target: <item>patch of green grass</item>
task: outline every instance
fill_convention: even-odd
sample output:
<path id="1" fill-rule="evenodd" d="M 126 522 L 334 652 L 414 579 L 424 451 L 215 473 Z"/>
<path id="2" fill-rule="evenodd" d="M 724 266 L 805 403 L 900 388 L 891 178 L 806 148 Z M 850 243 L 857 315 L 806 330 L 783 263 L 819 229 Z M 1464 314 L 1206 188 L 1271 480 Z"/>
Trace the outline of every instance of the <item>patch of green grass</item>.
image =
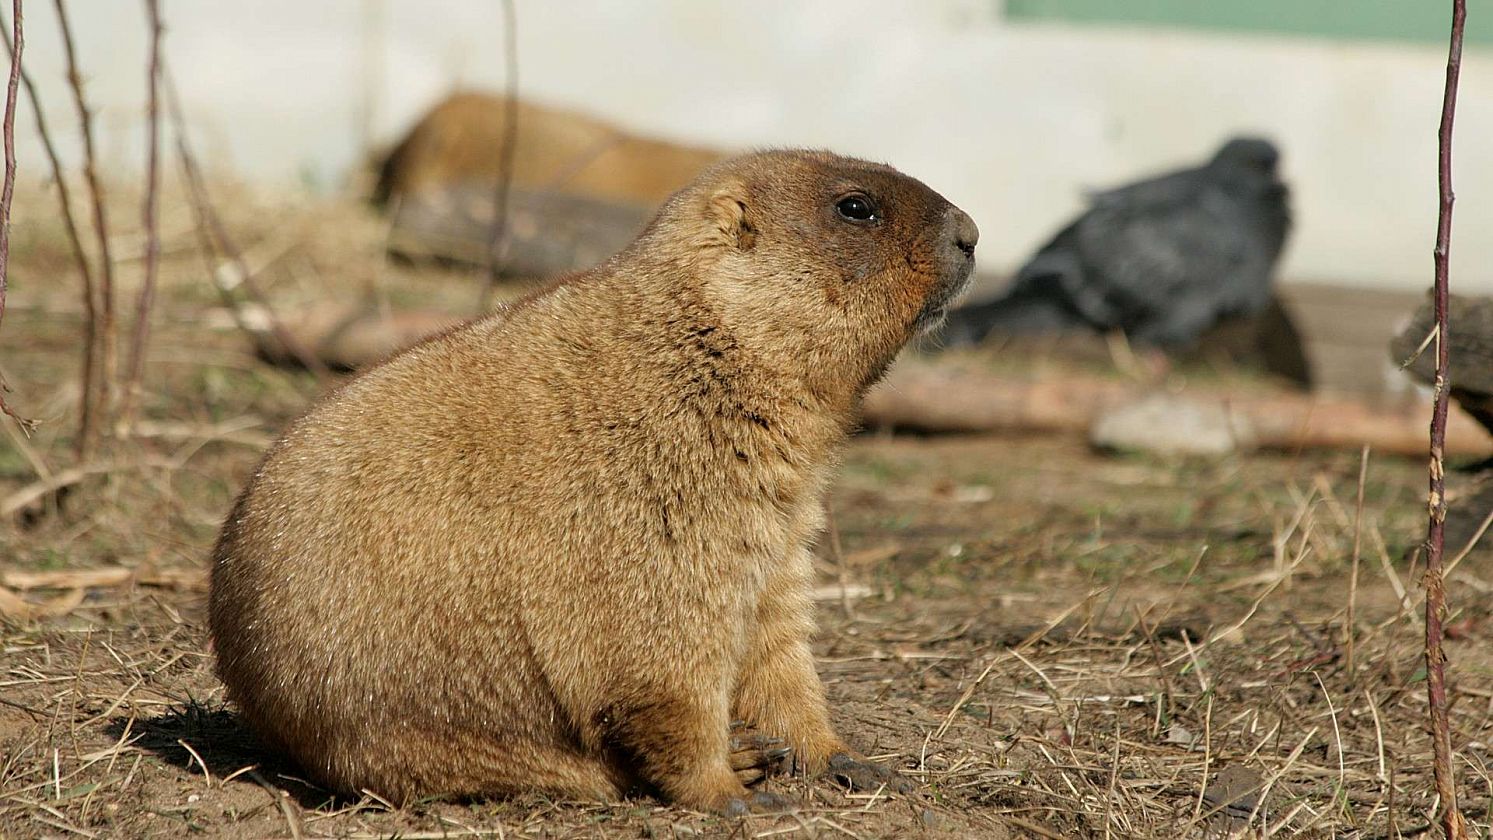
<path id="1" fill-rule="evenodd" d="M 1077 554 L 1072 558 L 1073 567 L 1098 582 L 1110 583 L 1125 579 L 1135 572 L 1135 566 L 1143 559 L 1139 547 L 1126 543 L 1110 543 Z"/>
<path id="2" fill-rule="evenodd" d="M 847 476 L 879 483 L 892 483 L 910 478 L 922 471 L 922 467 L 912 463 L 871 455 L 850 460 L 844 467 L 844 471 Z"/>
<path id="3" fill-rule="evenodd" d="M 31 465 L 19 448 L 12 444 L 8 444 L 0 449 L 0 478 L 17 479 L 23 480 L 29 478 L 33 471 Z"/>

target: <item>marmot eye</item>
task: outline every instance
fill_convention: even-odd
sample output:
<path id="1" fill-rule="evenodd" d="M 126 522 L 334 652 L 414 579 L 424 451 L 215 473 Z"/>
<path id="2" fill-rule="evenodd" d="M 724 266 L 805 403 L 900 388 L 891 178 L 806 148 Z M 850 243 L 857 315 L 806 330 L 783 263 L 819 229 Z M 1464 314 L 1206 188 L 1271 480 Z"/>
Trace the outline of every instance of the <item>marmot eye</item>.
<path id="1" fill-rule="evenodd" d="M 877 217 L 877 209 L 868 197 L 861 194 L 853 194 L 840 199 L 836 204 L 836 210 L 841 217 L 850 221 L 861 222 L 874 221 Z"/>

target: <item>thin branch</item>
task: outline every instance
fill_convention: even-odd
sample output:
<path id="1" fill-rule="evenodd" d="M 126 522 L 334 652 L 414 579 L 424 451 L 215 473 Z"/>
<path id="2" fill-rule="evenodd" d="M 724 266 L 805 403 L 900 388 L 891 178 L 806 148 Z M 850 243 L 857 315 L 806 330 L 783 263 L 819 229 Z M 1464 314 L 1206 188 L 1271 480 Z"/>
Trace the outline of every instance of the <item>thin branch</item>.
<path id="1" fill-rule="evenodd" d="M 0 318 L 3 318 L 8 284 L 9 239 L 11 219 L 11 208 L 16 172 L 16 163 L 14 143 L 14 121 L 20 76 L 23 42 L 21 0 L 13 0 L 13 37 L 15 46 L 12 55 L 3 120 L 4 176 L 3 189 L 0 193 Z M 0 375 L 0 411 L 16 420 L 25 431 L 35 426 L 35 422 L 21 416 L 10 407 L 4 395 L 10 389 Z"/>
<path id="2" fill-rule="evenodd" d="M 81 409 L 79 429 L 73 445 L 79 463 L 88 459 L 95 420 L 97 350 L 95 284 L 91 261 L 82 240 L 74 212 L 64 169 L 51 136 L 40 97 L 29 73 L 21 67 L 21 80 L 26 90 L 41 143 L 49 162 L 53 179 L 57 187 L 62 220 L 82 279 L 83 326 L 84 336 L 80 401 Z M 14 62 L 15 58 L 11 36 L 4 25 L 0 23 L 0 37 Z"/>
<path id="3" fill-rule="evenodd" d="M 1457 805 L 1445 678 L 1446 657 L 1442 648 L 1443 622 L 1446 611 L 1443 559 L 1445 510 L 1444 455 L 1448 406 L 1448 354 L 1449 250 L 1454 199 L 1451 156 L 1453 128 L 1466 13 L 1465 0 L 1452 0 L 1452 21 L 1443 105 L 1439 130 L 1438 181 L 1440 198 L 1436 244 L 1434 252 L 1436 340 L 1436 373 L 1430 437 L 1425 633 L 1428 704 L 1434 752 L 1434 779 L 1441 810 L 1440 819 L 1447 840 L 1463 840 L 1467 835 L 1464 821 Z"/>
<path id="4" fill-rule="evenodd" d="M 63 0 L 54 0 L 65 53 L 68 81 L 73 94 L 83 140 L 85 180 L 89 190 L 100 262 L 98 293 L 100 304 L 98 310 L 99 322 L 95 329 L 99 350 L 98 398 L 95 405 L 96 417 L 107 418 L 112 414 L 113 386 L 116 375 L 116 331 L 113 263 L 109 243 L 109 234 L 103 189 L 97 174 L 92 118 L 84 93 L 69 21 Z M 82 430 L 85 435 L 96 434 L 97 421 L 95 427 Z M 81 444 L 85 451 L 92 447 L 90 439 Z"/>
<path id="5" fill-rule="evenodd" d="M 135 321 L 119 419 L 121 434 L 128 434 L 138 402 L 143 378 L 144 359 L 150 331 L 150 317 L 153 306 L 159 259 L 158 200 L 159 180 L 159 93 L 161 24 L 158 0 L 144 0 L 150 29 L 150 48 L 148 64 L 148 96 L 146 141 L 147 151 L 146 186 L 141 215 L 146 234 L 144 277 L 137 299 Z"/>
<path id="6" fill-rule="evenodd" d="M 494 200 L 494 222 L 489 247 L 488 278 L 480 299 L 481 314 L 490 308 L 493 296 L 500 281 L 508 247 L 509 200 L 517 147 L 519 123 L 519 74 L 517 50 L 517 18 L 513 0 L 502 0 L 501 4 L 504 18 L 505 97 L 504 109 L 505 113 L 504 129 L 499 154 L 498 180 Z"/>
<path id="7" fill-rule="evenodd" d="M 169 62 L 162 58 L 160 74 L 169 117 L 172 123 L 178 153 L 206 254 L 209 259 L 215 259 L 220 248 L 237 271 L 239 282 L 253 301 L 261 308 L 277 341 L 308 370 L 320 380 L 330 379 L 333 374 L 321 359 L 304 345 L 286 328 L 253 278 L 253 273 L 214 208 L 201 171 L 188 143 L 183 112 Z M 227 289 L 213 277 L 213 283 L 223 297 L 241 328 L 248 327 L 237 310 L 237 303 Z"/>

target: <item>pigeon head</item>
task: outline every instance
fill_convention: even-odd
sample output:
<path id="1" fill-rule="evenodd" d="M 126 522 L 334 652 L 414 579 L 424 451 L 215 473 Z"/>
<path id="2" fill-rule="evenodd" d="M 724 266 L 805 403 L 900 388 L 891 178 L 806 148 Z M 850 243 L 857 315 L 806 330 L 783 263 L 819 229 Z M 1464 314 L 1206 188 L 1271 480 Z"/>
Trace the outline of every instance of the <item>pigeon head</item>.
<path id="1" fill-rule="evenodd" d="M 1255 137 L 1236 137 L 1231 139 L 1221 147 L 1212 160 L 1210 166 L 1217 168 L 1252 172 L 1264 175 L 1274 176 L 1279 157 L 1279 153 L 1275 146 L 1267 140 Z"/>

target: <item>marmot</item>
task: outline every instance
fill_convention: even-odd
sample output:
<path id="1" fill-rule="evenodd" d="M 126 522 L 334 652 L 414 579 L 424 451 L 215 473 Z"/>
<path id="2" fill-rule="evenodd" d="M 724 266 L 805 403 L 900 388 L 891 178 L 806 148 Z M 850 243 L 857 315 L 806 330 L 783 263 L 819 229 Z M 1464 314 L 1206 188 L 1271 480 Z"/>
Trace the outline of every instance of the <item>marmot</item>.
<path id="1" fill-rule="evenodd" d="M 633 244 L 592 271 L 569 277 L 503 311 L 430 339 L 351 380 L 297 421 L 268 453 L 227 518 L 214 553 L 209 616 L 220 675 L 249 726 L 334 791 L 368 790 L 399 803 L 430 795 L 465 797 L 538 791 L 570 799 L 613 799 L 638 788 L 688 807 L 725 813 L 782 808 L 781 797 L 747 792 L 727 734 L 733 718 L 787 742 L 797 768 L 873 788 L 900 778 L 858 757 L 833 731 L 812 656 L 811 543 L 822 523 L 822 496 L 862 395 L 910 338 L 935 326 L 969 281 L 978 231 L 971 218 L 922 183 L 882 165 L 812 151 L 769 151 L 722 162 L 675 195 Z"/>
<path id="2" fill-rule="evenodd" d="M 517 104 L 518 125 L 512 175 L 514 185 L 536 191 L 558 191 L 621 204 L 637 204 L 651 211 L 724 155 L 719 151 L 635 135 L 594 117 L 521 99 Z M 477 92 L 459 92 L 439 102 L 417 122 L 377 166 L 377 179 L 371 198 L 380 206 L 403 194 L 445 190 L 465 184 L 497 185 L 501 163 L 497 150 L 503 142 L 508 116 L 507 97 Z"/>

